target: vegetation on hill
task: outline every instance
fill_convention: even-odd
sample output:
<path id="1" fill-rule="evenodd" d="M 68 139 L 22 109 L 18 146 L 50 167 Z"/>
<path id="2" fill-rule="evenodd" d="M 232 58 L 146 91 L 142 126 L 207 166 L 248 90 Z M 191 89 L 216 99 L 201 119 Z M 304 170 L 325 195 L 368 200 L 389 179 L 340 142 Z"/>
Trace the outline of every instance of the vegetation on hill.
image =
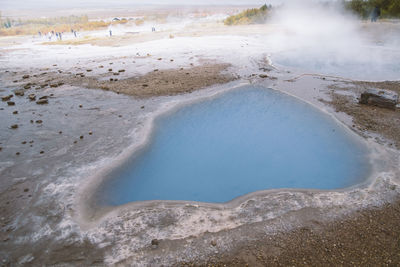
<path id="1" fill-rule="evenodd" d="M 380 16 L 383 18 L 400 18 L 400 0 L 349 0 L 344 2 L 345 7 L 362 18 L 366 19 L 370 17 L 371 14 L 376 7 L 380 9 Z"/>
<path id="2" fill-rule="evenodd" d="M 268 5 L 263 5 L 262 7 L 258 8 L 248 9 L 236 15 L 233 15 L 225 19 L 224 22 L 225 25 L 232 25 L 249 24 L 253 24 L 264 23 L 266 20 L 269 10 L 271 7 L 266 6 Z"/>

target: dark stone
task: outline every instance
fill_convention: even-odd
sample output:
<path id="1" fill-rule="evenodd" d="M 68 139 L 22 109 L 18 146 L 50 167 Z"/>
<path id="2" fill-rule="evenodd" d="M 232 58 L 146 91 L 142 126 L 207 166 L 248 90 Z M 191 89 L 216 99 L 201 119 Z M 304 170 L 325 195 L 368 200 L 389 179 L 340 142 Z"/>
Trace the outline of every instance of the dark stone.
<path id="1" fill-rule="evenodd" d="M 24 89 L 30 89 L 31 88 L 31 84 L 26 84 L 24 87 Z"/>
<path id="2" fill-rule="evenodd" d="M 28 97 L 30 101 L 35 101 L 36 99 L 36 98 L 35 94 L 29 94 Z"/>
<path id="3" fill-rule="evenodd" d="M 44 121 L 41 120 L 36 120 L 36 123 L 40 124 Z"/>
<path id="4" fill-rule="evenodd" d="M 141 109 L 144 109 L 145 107 L 146 106 L 141 106 Z"/>
<path id="5" fill-rule="evenodd" d="M 18 125 L 16 124 L 12 125 L 11 124 L 11 129 L 17 129 L 18 127 Z"/>
<path id="6" fill-rule="evenodd" d="M 29 75 L 23 75 L 22 77 L 23 79 L 27 79 L 31 76 Z"/>
<path id="7" fill-rule="evenodd" d="M 212 240 L 211 243 L 211 245 L 215 247 L 217 245 L 216 241 Z"/>
<path id="8" fill-rule="evenodd" d="M 268 78 L 268 75 L 264 74 L 260 74 L 259 77 L 262 78 Z"/>
<path id="9" fill-rule="evenodd" d="M 92 131 L 88 131 L 90 132 L 87 134 L 92 135 L 93 134 Z"/>
<path id="10" fill-rule="evenodd" d="M 374 106 L 383 107 L 381 108 L 395 109 L 399 98 L 397 93 L 392 91 L 386 90 L 373 89 L 369 89 L 364 92 L 361 95 L 359 103 L 362 104 Z"/>
<path id="11" fill-rule="evenodd" d="M 126 70 L 122 69 L 117 72 L 126 72 L 124 71 Z"/>
<path id="12" fill-rule="evenodd" d="M 40 105 L 47 104 L 48 104 L 48 100 L 46 99 L 41 99 L 36 102 L 36 103 Z"/>
<path id="13" fill-rule="evenodd" d="M 10 95 L 8 96 L 2 97 L 2 101 L 9 101 L 13 96 L 14 95 Z"/>
<path id="14" fill-rule="evenodd" d="M 89 72 L 93 71 L 90 69 L 85 70 L 88 72 Z"/>
<path id="15" fill-rule="evenodd" d="M 49 97 L 47 96 L 43 96 L 39 98 L 39 100 L 46 99 Z"/>
<path id="16" fill-rule="evenodd" d="M 79 106 L 79 108 L 82 108 L 83 107 L 81 103 Z"/>
<path id="17" fill-rule="evenodd" d="M 145 87 L 148 87 L 148 84 L 144 84 L 141 86 Z"/>
<path id="18" fill-rule="evenodd" d="M 25 187 L 24 192 L 28 192 L 29 190 L 30 189 L 26 188 Z"/>
<path id="19" fill-rule="evenodd" d="M 116 73 L 113 73 L 113 75 L 117 75 L 116 76 L 120 74 L 118 72 L 114 72 Z"/>
<path id="20" fill-rule="evenodd" d="M 50 87 L 53 88 L 59 87 L 58 86 L 58 84 L 50 84 Z"/>
<path id="21" fill-rule="evenodd" d="M 44 154 L 44 151 L 40 151 L 40 154 Z"/>
<path id="22" fill-rule="evenodd" d="M 16 103 L 12 101 L 8 101 L 7 104 L 10 106 L 14 106 L 15 104 Z"/>
<path id="23" fill-rule="evenodd" d="M 83 139 L 85 137 L 82 135 L 81 134 L 80 139 Z"/>
<path id="24" fill-rule="evenodd" d="M 17 96 L 24 96 L 24 91 L 22 90 L 17 90 L 13 93 Z"/>
<path id="25" fill-rule="evenodd" d="M 159 240 L 155 239 L 151 240 L 151 245 L 154 246 L 158 246 L 159 244 Z"/>
<path id="26" fill-rule="evenodd" d="M 18 111 L 13 111 L 13 114 L 18 114 Z"/>
<path id="27" fill-rule="evenodd" d="M 109 72 L 113 71 L 112 70 L 112 68 L 108 69 Z"/>

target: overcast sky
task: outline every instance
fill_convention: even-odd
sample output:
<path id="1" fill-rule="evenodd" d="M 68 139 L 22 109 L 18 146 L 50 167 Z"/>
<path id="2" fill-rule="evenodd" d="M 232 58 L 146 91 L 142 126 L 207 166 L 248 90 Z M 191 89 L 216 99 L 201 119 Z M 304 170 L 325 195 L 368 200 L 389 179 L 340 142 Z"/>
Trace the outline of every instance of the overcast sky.
<path id="1" fill-rule="evenodd" d="M 266 0 L 194 0 L 125 0 L 0 0 L 0 10 L 13 9 L 49 8 L 53 8 L 56 7 L 61 8 L 98 7 L 120 7 L 140 5 L 214 5 L 261 5 L 265 3 L 272 3 L 277 0 L 264 1 Z"/>

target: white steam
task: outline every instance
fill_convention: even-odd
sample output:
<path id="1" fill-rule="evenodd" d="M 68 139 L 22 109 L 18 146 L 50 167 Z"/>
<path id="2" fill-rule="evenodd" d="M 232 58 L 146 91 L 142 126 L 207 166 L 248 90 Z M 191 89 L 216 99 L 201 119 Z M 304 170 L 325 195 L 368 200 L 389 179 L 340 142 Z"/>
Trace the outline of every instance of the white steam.
<path id="1" fill-rule="evenodd" d="M 400 49 L 389 49 L 382 41 L 375 38 L 380 29 L 375 29 L 377 23 L 362 22 L 344 10 L 337 4 L 323 4 L 312 1 L 291 1 L 280 7 L 277 7 L 273 13 L 270 23 L 276 24 L 277 30 L 271 37 L 269 44 L 274 52 L 272 58 L 275 63 L 308 71 L 327 74 L 340 75 L 350 78 L 361 79 L 398 79 L 400 53 Z M 363 28 L 372 28 L 368 39 L 363 32 Z"/>

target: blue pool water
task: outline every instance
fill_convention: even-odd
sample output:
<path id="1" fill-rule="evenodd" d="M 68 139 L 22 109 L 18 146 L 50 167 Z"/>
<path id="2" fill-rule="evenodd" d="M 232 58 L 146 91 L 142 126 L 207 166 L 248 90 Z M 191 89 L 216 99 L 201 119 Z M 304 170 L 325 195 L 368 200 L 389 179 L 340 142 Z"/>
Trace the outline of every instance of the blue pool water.
<path id="1" fill-rule="evenodd" d="M 183 107 L 167 115 L 162 116 L 155 121 L 155 129 L 148 145 L 111 173 L 97 193 L 101 205 L 118 205 L 134 201 L 153 200 L 185 200 L 207 202 L 225 202 L 248 193 L 265 189 L 286 188 L 334 189 L 347 187 L 360 182 L 367 175 L 369 167 L 366 158 L 366 150 L 364 146 L 327 115 L 320 112 L 311 106 L 294 98 L 269 89 L 246 86 L 214 98 Z"/>

